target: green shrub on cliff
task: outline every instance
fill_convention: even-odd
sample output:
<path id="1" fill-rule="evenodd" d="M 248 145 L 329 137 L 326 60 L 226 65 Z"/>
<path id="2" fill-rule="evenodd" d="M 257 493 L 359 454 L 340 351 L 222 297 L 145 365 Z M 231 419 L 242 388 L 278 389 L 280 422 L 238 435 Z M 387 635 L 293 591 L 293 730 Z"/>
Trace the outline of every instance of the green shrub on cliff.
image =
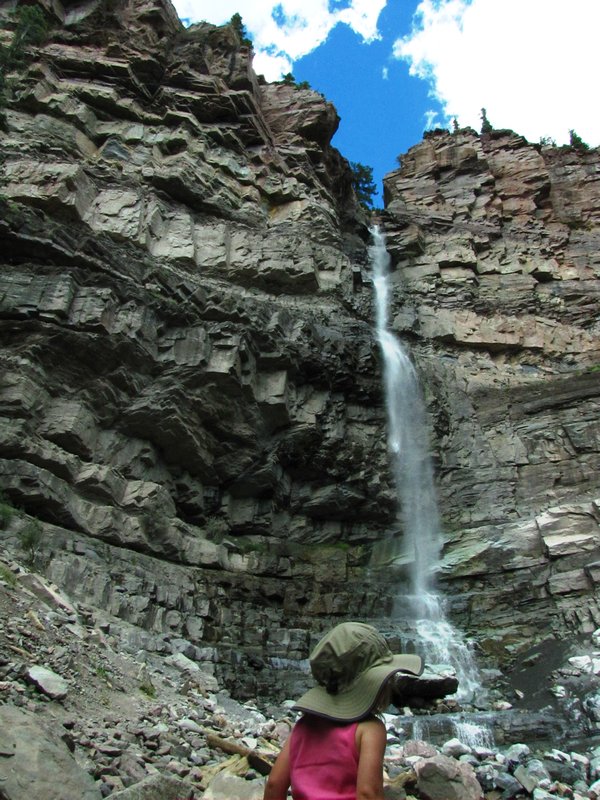
<path id="1" fill-rule="evenodd" d="M 42 44 L 45 40 L 48 34 L 49 26 L 46 18 L 43 12 L 39 6 L 20 6 L 15 13 L 17 23 L 12 41 L 10 45 L 7 49 L 11 60 L 13 64 L 17 64 L 22 60 L 25 48 L 30 45 L 36 46 Z"/>
<path id="2" fill-rule="evenodd" d="M 481 132 L 482 134 L 491 132 L 493 130 L 493 126 L 489 121 L 487 117 L 487 113 L 486 108 L 481 108 L 481 118 L 482 122 L 481 127 Z"/>
<path id="3" fill-rule="evenodd" d="M 373 168 L 357 162 L 350 162 L 350 166 L 352 173 L 352 184 L 357 198 L 359 202 L 365 209 L 373 209 L 373 196 L 377 190 L 377 188 L 373 181 Z"/>
<path id="4" fill-rule="evenodd" d="M 286 85 L 294 86 L 300 89 L 310 89 L 311 87 L 309 82 L 305 81 L 297 82 L 293 74 L 291 73 L 286 73 L 278 83 Z"/>
<path id="5" fill-rule="evenodd" d="M 231 18 L 229 23 L 236 33 L 242 46 L 252 47 L 252 40 L 248 36 L 246 29 L 243 23 L 241 15 L 236 12 Z"/>
<path id="6" fill-rule="evenodd" d="M 0 46 L 0 80 L 4 88 L 7 73 L 17 67 L 23 62 L 26 48 L 31 45 L 40 45 L 47 38 L 49 27 L 46 18 L 42 10 L 37 6 L 21 6 L 15 13 L 16 25 L 11 42 L 8 46 Z"/>
<path id="7" fill-rule="evenodd" d="M 40 45 L 48 35 L 49 26 L 43 11 L 37 6 L 20 6 L 15 13 L 16 25 L 11 42 L 8 46 L 0 45 L 0 127 L 4 127 L 5 123 L 3 110 L 7 102 L 6 92 L 7 88 L 7 74 L 19 67 L 23 62 L 26 48 L 31 45 Z"/>
<path id="8" fill-rule="evenodd" d="M 43 528 L 41 522 L 37 519 L 33 519 L 22 528 L 18 535 L 22 551 L 24 552 L 26 565 L 33 568 L 43 543 Z"/>
<path id="9" fill-rule="evenodd" d="M 17 510 L 12 505 L 2 490 L 0 490 L 0 529 L 6 529 L 9 525 Z"/>
<path id="10" fill-rule="evenodd" d="M 569 143 L 570 147 L 580 152 L 585 152 L 589 150 L 589 145 L 583 141 L 579 135 L 572 129 L 570 129 L 569 132 L 570 139 Z"/>
<path id="11" fill-rule="evenodd" d="M 220 543 L 223 537 L 229 530 L 229 528 L 225 520 L 214 516 L 208 516 L 205 522 L 204 527 L 205 535 L 207 539 Z"/>
<path id="12" fill-rule="evenodd" d="M 15 586 L 17 582 L 15 574 L 7 567 L 4 564 L 0 563 L 0 579 L 11 587 Z"/>

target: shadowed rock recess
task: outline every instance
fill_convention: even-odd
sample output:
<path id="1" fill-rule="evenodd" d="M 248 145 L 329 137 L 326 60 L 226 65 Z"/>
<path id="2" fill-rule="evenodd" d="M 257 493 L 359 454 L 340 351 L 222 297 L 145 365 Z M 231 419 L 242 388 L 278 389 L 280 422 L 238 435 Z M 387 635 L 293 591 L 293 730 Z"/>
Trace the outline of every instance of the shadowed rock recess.
<path id="1" fill-rule="evenodd" d="M 49 35 L 10 77 L 2 138 L 0 338 L 0 480 L 7 501 L 19 509 L 0 536 L 1 545 L 15 555 L 35 517 L 43 524 L 35 564 L 73 599 L 107 611 L 123 650 L 184 654 L 207 665 L 240 698 L 270 694 L 280 679 L 271 669 L 305 658 L 319 631 L 344 618 L 376 620 L 387 614 L 406 581 L 401 568 L 370 564 L 374 544 L 401 535 L 387 455 L 385 417 L 367 252 L 369 224 L 354 195 L 348 163 L 329 143 L 339 122 L 334 108 L 317 92 L 258 79 L 233 28 L 200 24 L 184 30 L 172 6 L 160 0 L 70 2 L 48 4 Z M 600 578 L 599 490 L 600 434 L 599 310 L 600 260 L 598 152 L 533 146 L 510 131 L 430 133 L 385 180 L 386 210 L 381 216 L 394 266 L 393 326 L 408 345 L 423 384 L 431 422 L 445 543 L 440 575 L 452 619 L 478 639 L 483 651 L 500 660 L 547 636 L 590 632 L 600 625 L 596 586 Z M 14 31 L 13 4 L 0 5 L 6 43 Z"/>

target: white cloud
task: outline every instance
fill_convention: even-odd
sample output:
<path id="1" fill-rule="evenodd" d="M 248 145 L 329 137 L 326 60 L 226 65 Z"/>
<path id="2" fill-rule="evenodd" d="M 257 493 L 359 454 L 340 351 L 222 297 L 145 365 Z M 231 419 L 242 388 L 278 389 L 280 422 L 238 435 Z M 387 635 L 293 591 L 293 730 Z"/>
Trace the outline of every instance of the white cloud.
<path id="1" fill-rule="evenodd" d="M 338 23 L 346 24 L 367 42 L 378 38 L 377 21 L 388 0 L 349 0 L 343 8 L 336 8 L 337 0 L 246 0 L 221 0 L 217 3 L 212 0 L 175 0 L 175 7 L 180 17 L 194 22 L 204 20 L 218 25 L 227 22 L 235 12 L 240 13 L 245 27 L 253 41 L 255 56 L 254 65 L 257 72 L 264 74 L 268 80 L 275 80 L 291 70 L 294 61 L 306 55 L 325 42 L 331 30 Z"/>
<path id="2" fill-rule="evenodd" d="M 567 4 L 551 0 L 422 0 L 417 9 L 413 31 L 394 43 L 394 57 L 408 61 L 411 73 L 430 82 L 432 95 L 440 101 L 448 119 L 456 116 L 461 126 L 470 125 L 479 131 L 481 107 L 486 107 L 488 120 L 497 128 L 511 128 L 534 142 L 545 136 L 555 139 L 558 144 L 568 141 L 570 128 L 591 145 L 600 145 L 600 119 L 595 100 L 600 69 L 600 50 L 597 39 L 600 28 L 600 3 L 596 0 L 570 0 Z"/>
<path id="3" fill-rule="evenodd" d="M 271 55 L 268 52 L 259 50 L 255 55 L 253 61 L 253 67 L 257 75 L 263 74 L 269 81 L 277 80 L 291 72 L 293 65 L 291 60 L 283 54 Z"/>
<path id="4" fill-rule="evenodd" d="M 386 5 L 387 0 L 353 0 L 347 8 L 338 12 L 337 16 L 340 21 L 345 23 L 356 32 L 361 35 L 366 42 L 369 42 L 379 38 L 377 27 L 378 18 L 381 12 Z"/>
<path id="5" fill-rule="evenodd" d="M 424 116 L 425 124 L 425 130 L 431 130 L 443 124 L 439 121 L 438 117 L 439 115 L 437 111 L 433 110 L 426 111 Z"/>

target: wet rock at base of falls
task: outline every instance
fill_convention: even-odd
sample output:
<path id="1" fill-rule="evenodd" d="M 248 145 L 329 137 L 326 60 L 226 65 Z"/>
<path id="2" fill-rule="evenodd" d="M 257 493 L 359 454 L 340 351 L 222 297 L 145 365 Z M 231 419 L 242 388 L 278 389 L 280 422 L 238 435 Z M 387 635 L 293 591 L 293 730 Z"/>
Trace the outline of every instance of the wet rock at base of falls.
<path id="1" fill-rule="evenodd" d="M 393 679 L 392 690 L 394 702 L 397 698 L 399 704 L 403 705 L 412 698 L 435 699 L 443 698 L 456 692 L 459 684 L 457 677 L 453 675 L 436 674 L 426 669 L 421 676 L 398 673 Z"/>
<path id="2" fill-rule="evenodd" d="M 395 729 L 403 732 L 404 736 L 409 739 L 424 739 L 436 745 L 440 745 L 456 736 L 456 724 L 466 722 L 470 727 L 490 732 L 497 746 L 507 745 L 525 742 L 554 742 L 564 740 L 566 723 L 563 717 L 555 711 L 549 708 L 541 712 L 532 712 L 516 710 L 452 714 L 446 713 L 411 715 L 400 715 L 390 718 Z"/>
<path id="3" fill-rule="evenodd" d="M 501 772 L 496 774 L 494 781 L 495 788 L 502 791 L 502 798 L 508 800 L 511 798 L 516 798 L 523 794 L 523 785 L 517 780 L 516 776 L 513 776 L 508 773 Z"/>
<path id="4" fill-rule="evenodd" d="M 532 793 L 542 780 L 550 780 L 550 776 L 542 762 L 537 759 L 531 759 L 525 764 L 519 764 L 514 771 L 514 776 L 528 793 Z"/>

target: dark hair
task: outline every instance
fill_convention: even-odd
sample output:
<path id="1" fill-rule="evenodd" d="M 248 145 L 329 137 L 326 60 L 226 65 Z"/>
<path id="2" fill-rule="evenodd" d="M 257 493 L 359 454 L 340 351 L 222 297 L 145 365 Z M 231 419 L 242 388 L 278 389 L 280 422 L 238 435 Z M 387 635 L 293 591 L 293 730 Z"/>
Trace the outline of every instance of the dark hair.
<path id="1" fill-rule="evenodd" d="M 384 713 L 391 703 L 392 693 L 392 683 L 388 678 L 384 683 L 380 689 L 371 708 L 369 713 L 377 715 Z"/>

